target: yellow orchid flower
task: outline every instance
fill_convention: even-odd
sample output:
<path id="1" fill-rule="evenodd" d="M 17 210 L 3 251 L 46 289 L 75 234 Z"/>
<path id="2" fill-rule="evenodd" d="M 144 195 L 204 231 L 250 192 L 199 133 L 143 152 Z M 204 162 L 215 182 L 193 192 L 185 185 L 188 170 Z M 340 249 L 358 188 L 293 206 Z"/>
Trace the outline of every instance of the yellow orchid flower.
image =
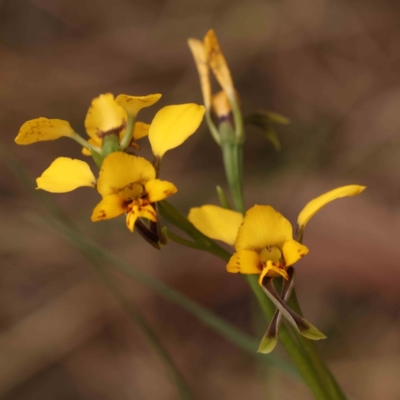
<path id="1" fill-rule="evenodd" d="M 308 253 L 308 248 L 294 240 L 293 241 L 292 228 L 290 222 L 270 206 L 262 206 L 256 205 L 246 212 L 243 222 L 238 231 L 235 243 L 236 252 L 231 258 L 227 266 L 227 271 L 234 273 L 239 272 L 245 274 L 260 274 L 259 283 L 261 286 L 264 277 L 267 276 L 273 278 L 281 276 L 288 280 L 286 269 Z"/>
<path id="2" fill-rule="evenodd" d="M 16 144 L 26 145 L 41 141 L 55 140 L 61 137 L 69 137 L 75 140 L 84 146 L 83 154 L 90 155 L 89 149 L 100 151 L 104 137 L 111 134 L 117 134 L 121 142 L 125 136 L 127 124 L 135 118 L 140 109 L 150 106 L 157 102 L 160 98 L 162 94 L 154 94 L 146 96 L 135 96 L 119 95 L 115 100 L 112 94 L 109 93 L 101 95 L 93 100 L 86 117 L 85 122 L 85 126 L 87 133 L 90 138 L 87 142 L 77 134 L 67 121 L 56 119 L 49 119 L 41 117 L 27 122 L 23 124 L 15 140 Z M 149 125 L 138 122 L 135 126 L 133 133 L 133 140 L 140 139 L 148 134 Z M 126 143 L 126 147 L 131 143 Z"/>
<path id="3" fill-rule="evenodd" d="M 142 217 L 154 222 L 157 222 L 157 215 L 152 204 L 162 200 L 177 192 L 177 188 L 171 182 L 156 179 L 156 172 L 153 166 L 148 161 L 141 157 L 134 156 L 121 152 L 114 152 L 105 158 L 100 171 L 97 186 L 97 190 L 102 196 L 102 200 L 95 208 L 91 217 L 92 221 L 97 221 L 114 218 L 125 213 L 127 227 L 133 232 L 135 223 L 138 217 Z"/>
<path id="4" fill-rule="evenodd" d="M 287 306 L 286 302 L 292 292 L 294 281 L 294 270 L 291 266 L 308 253 L 308 248 L 293 238 L 292 226 L 288 220 L 270 206 L 256 205 L 247 211 L 244 217 L 238 212 L 211 205 L 206 205 L 199 208 L 192 208 L 188 217 L 189 221 L 203 234 L 213 239 L 222 241 L 234 247 L 236 251 L 230 259 L 226 267 L 228 272 L 259 275 L 258 283 L 277 308 L 276 312 L 266 332 L 261 341 L 258 351 L 266 354 L 271 352 L 277 344 L 281 315 L 302 335 L 312 340 L 320 340 L 327 337 L 310 323 Z M 322 208 L 333 200 L 347 196 L 354 196 L 362 192 L 366 188 L 358 185 L 350 185 L 335 189 L 320 196 L 308 203 L 299 214 L 298 221 L 298 240 L 301 240 L 304 228 L 311 218 Z M 272 279 L 281 276 L 285 279 L 281 298 L 272 284 Z"/>
<path id="5" fill-rule="evenodd" d="M 154 222 L 158 221 L 157 216 L 152 204 L 162 200 L 175 193 L 178 189 L 171 183 L 157 179 L 154 167 L 146 159 L 121 152 L 114 152 L 104 159 L 97 182 L 88 164 L 84 161 L 61 157 L 56 159 L 37 181 L 37 188 L 55 193 L 65 193 L 86 186 L 97 189 L 103 198 L 95 208 L 91 217 L 92 221 L 97 221 L 114 218 L 126 213 L 126 222 L 129 229 L 133 232 L 136 219 L 140 217 L 146 218 Z"/>
<path id="6" fill-rule="evenodd" d="M 240 213 L 215 206 L 206 205 L 199 208 L 191 209 L 188 218 L 198 230 L 207 236 L 234 246 L 236 250 L 227 265 L 227 271 L 232 273 L 253 274 L 260 274 L 259 284 L 262 285 L 263 278 L 267 276 L 273 278 L 282 276 L 287 279 L 287 268 L 295 263 L 309 252 L 308 248 L 297 241 L 293 239 L 292 227 L 289 221 L 270 206 L 256 205 L 247 211 L 244 218 Z M 324 206 L 336 199 L 348 196 L 354 196 L 362 192 L 366 187 L 357 185 L 349 185 L 332 190 L 309 202 L 300 213 L 298 221 L 301 231 L 312 217 Z"/>

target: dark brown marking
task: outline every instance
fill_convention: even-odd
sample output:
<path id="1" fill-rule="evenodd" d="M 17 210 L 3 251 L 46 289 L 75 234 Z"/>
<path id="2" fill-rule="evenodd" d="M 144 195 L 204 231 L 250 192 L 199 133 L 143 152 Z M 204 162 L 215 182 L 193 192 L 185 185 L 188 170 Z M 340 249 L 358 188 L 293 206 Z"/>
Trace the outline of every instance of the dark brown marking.
<path id="1" fill-rule="evenodd" d="M 118 136 L 121 131 L 126 127 L 126 122 L 123 123 L 123 124 L 118 127 L 112 129 L 105 132 L 98 131 L 96 134 L 99 138 L 104 138 L 107 136 L 113 135 L 117 135 Z"/>

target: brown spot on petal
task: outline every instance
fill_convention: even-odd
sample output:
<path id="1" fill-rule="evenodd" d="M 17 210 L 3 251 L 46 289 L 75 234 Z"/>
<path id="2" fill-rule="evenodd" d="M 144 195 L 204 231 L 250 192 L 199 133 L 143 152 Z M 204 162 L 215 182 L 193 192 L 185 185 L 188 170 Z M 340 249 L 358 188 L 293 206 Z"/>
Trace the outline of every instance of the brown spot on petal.
<path id="1" fill-rule="evenodd" d="M 111 129 L 105 132 L 99 131 L 96 132 L 96 135 L 101 139 L 105 138 L 107 136 L 114 135 L 118 136 L 121 131 L 126 128 L 126 122 L 123 122 L 123 124 L 117 127 Z"/>

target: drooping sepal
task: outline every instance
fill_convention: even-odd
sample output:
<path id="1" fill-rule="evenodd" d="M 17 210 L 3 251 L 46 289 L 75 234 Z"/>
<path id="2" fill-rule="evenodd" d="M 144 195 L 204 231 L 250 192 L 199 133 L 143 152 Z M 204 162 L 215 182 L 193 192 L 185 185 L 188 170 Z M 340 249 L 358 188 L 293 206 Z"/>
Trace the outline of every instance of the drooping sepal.
<path id="1" fill-rule="evenodd" d="M 327 337 L 310 323 L 291 309 L 288 306 L 278 294 L 273 286 L 272 279 L 268 277 L 264 279 L 262 287 L 264 291 L 270 299 L 287 320 L 301 335 L 309 339 L 314 340 L 319 340 L 324 339 Z"/>
<path id="2" fill-rule="evenodd" d="M 161 249 L 162 245 L 156 232 L 155 232 L 148 227 L 142 220 L 138 219 L 137 219 L 135 223 L 135 229 L 142 237 L 145 241 L 155 248 L 159 250 Z"/>
<path id="3" fill-rule="evenodd" d="M 232 208 L 228 199 L 223 189 L 218 185 L 216 188 L 217 193 L 221 206 L 226 209 L 231 210 Z"/>
<path id="4" fill-rule="evenodd" d="M 282 313 L 277 309 L 260 343 L 259 347 L 258 352 L 265 354 L 267 354 L 273 351 L 277 343 L 278 339 L 280 326 L 282 321 Z M 286 281 L 284 278 L 282 288 L 281 297 L 285 303 L 287 302 L 292 292 L 294 285 L 294 279 L 295 271 L 293 267 L 289 267 L 287 270 L 288 278 Z"/>

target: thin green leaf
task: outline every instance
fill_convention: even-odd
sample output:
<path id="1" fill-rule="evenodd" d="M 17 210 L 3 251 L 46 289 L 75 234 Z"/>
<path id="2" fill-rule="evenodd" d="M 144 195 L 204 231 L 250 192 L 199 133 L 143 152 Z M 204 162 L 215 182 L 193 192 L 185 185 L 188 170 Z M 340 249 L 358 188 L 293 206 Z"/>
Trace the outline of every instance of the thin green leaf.
<path id="1" fill-rule="evenodd" d="M 223 208 L 230 209 L 230 210 L 232 209 L 228 199 L 225 193 L 221 187 L 220 186 L 216 186 L 216 190 L 219 198 L 220 203 Z"/>
<path id="2" fill-rule="evenodd" d="M 258 112 L 262 115 L 264 115 L 272 122 L 279 124 L 287 125 L 290 124 L 290 119 L 283 115 L 273 111 L 267 110 L 262 110 Z"/>
<path id="3" fill-rule="evenodd" d="M 272 144 L 274 148 L 277 152 L 281 151 L 281 144 L 278 137 L 277 133 L 274 128 L 270 127 L 266 129 L 265 134 L 268 141 Z"/>

